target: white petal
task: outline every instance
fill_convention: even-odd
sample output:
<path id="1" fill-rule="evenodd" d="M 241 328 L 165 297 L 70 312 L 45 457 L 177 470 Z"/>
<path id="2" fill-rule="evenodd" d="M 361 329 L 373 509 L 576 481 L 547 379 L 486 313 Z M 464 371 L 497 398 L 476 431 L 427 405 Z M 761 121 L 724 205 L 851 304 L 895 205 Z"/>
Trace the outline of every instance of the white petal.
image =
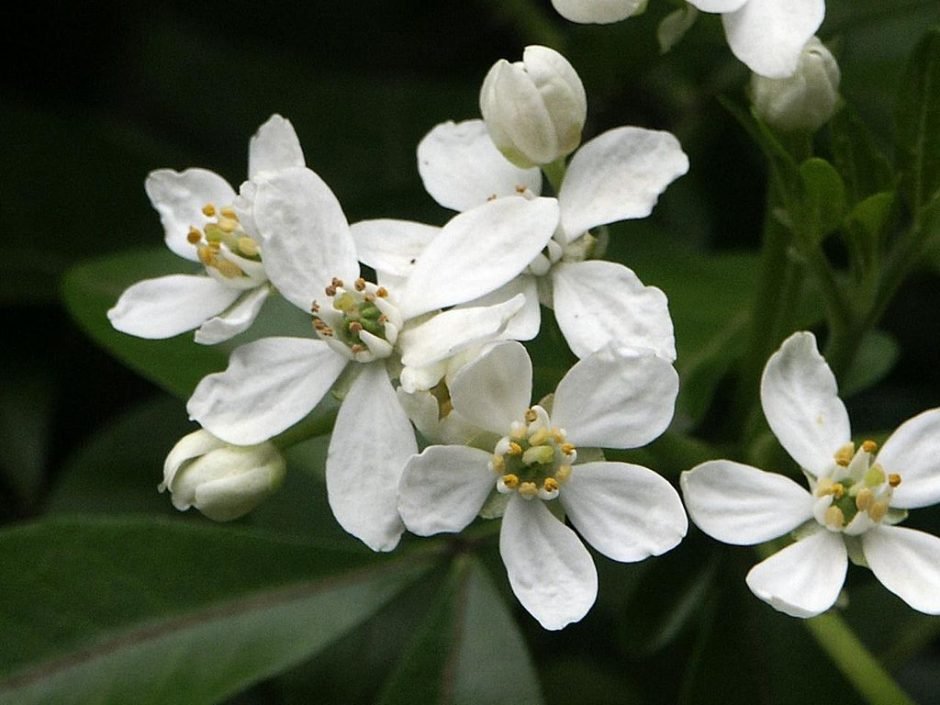
<path id="1" fill-rule="evenodd" d="M 643 218 L 650 214 L 660 195 L 672 181 L 688 171 L 689 162 L 677 139 L 671 133 L 635 127 L 620 127 L 608 131 L 582 145 L 570 160 L 558 198 L 561 209 L 561 225 L 568 242 L 593 227 L 626 219 Z"/>
<path id="2" fill-rule="evenodd" d="M 916 416 L 903 423 L 885 442 L 877 457 L 877 462 L 881 464 L 887 473 L 898 473 L 902 483 L 894 489 L 890 506 L 908 509 L 932 505 L 940 502 L 940 409 L 932 409 Z"/>
<path id="3" fill-rule="evenodd" d="M 350 282 L 358 276 L 359 270 L 354 243 L 340 205 L 333 193 L 317 174 L 307 168 L 290 168 L 273 173 L 258 185 L 254 207 L 254 216 L 263 244 L 263 259 L 269 278 L 286 298 L 304 311 L 308 311 L 313 301 L 322 296 L 324 288 L 336 277 Z"/>
<path id="4" fill-rule="evenodd" d="M 833 605 L 843 586 L 848 563 L 846 547 L 841 535 L 821 529 L 815 533 L 792 544 L 753 567 L 746 577 L 747 584 L 754 594 L 778 610 L 794 617 L 808 618 L 822 613 Z"/>
<path id="5" fill-rule="evenodd" d="M 675 547 L 685 535 L 688 527 L 687 518 L 678 494 L 668 481 L 653 471 L 641 466 L 618 462 L 595 462 L 574 466 L 570 477 L 561 489 L 559 497 L 572 523 L 585 540 L 602 553 L 615 560 L 623 562 L 635 562 L 652 555 L 659 555 Z"/>
<path id="6" fill-rule="evenodd" d="M 556 630 L 583 618 L 595 601 L 597 593 L 597 574 L 591 556 L 575 533 L 555 517 L 540 500 L 525 501 L 515 494 L 509 502 L 502 520 L 500 536 L 500 551 L 513 592 L 528 612 L 534 616 L 545 629 Z"/>
<path id="7" fill-rule="evenodd" d="M 217 316 L 208 320 L 196 330 L 195 339 L 197 343 L 210 345 L 225 341 L 244 331 L 252 324 L 270 293 L 270 289 L 267 285 L 263 285 L 244 293 L 235 304 Z"/>
<path id="8" fill-rule="evenodd" d="M 438 227 L 410 221 L 390 219 L 375 219 L 353 223 L 350 228 L 360 261 L 373 269 L 382 276 L 408 277 L 421 254 L 440 231 Z"/>
<path id="9" fill-rule="evenodd" d="M 559 14 L 570 21 L 581 23 L 589 23 L 604 24 L 616 22 L 631 16 L 645 6 L 645 0 L 552 0 L 552 4 Z"/>
<path id="10" fill-rule="evenodd" d="M 496 475 L 487 466 L 491 455 L 476 448 L 456 446 L 431 446 L 409 460 L 402 476 L 399 488 L 399 512 L 408 530 L 423 537 L 443 532 L 459 532 L 473 521 L 495 486 Z"/>
<path id="11" fill-rule="evenodd" d="M 789 337 L 771 357 L 765 367 L 761 382 L 761 403 L 769 425 L 782 446 L 802 468 L 815 475 L 819 475 L 831 465 L 835 451 L 850 441 L 850 426 L 846 409 L 839 397 L 835 378 L 823 357 L 817 351 L 815 337 L 809 332 L 798 332 Z"/>
<path id="12" fill-rule="evenodd" d="M 165 232 L 165 241 L 169 249 L 178 255 L 192 261 L 198 261 L 196 249 L 186 238 L 191 227 L 201 227 L 207 220 L 201 209 L 209 202 L 219 207 L 231 204 L 235 198 L 235 192 L 225 179 L 211 171 L 199 168 L 191 168 L 179 173 L 165 168 L 151 172 L 145 181 L 145 190 L 153 206 L 157 210 Z"/>
<path id="13" fill-rule="evenodd" d="M 402 363 L 407 367 L 413 366 L 422 367 L 448 358 L 471 346 L 484 344 L 498 338 L 508 322 L 525 305 L 525 296 L 518 294 L 511 299 L 494 305 L 451 309 L 437 314 L 415 326 L 406 325 L 398 339 Z"/>
<path id="14" fill-rule="evenodd" d="M 676 356 L 674 332 L 665 294 L 658 288 L 644 285 L 631 270 L 618 263 L 596 260 L 558 264 L 552 269 L 553 295 L 553 306 L 558 323 L 572 351 L 581 358 L 608 345 L 648 348 L 669 361 L 674 361 Z"/>
<path id="15" fill-rule="evenodd" d="M 187 405 L 189 415 L 217 437 L 236 445 L 251 445 L 267 440 L 300 420 L 313 409 L 334 383 L 348 361 L 322 341 L 296 338 L 264 338 L 235 348 L 226 371 L 206 376 L 198 385 Z"/>
<path id="16" fill-rule="evenodd" d="M 526 190 L 538 195 L 541 189 L 541 173 L 538 168 L 522 169 L 510 163 L 494 145 L 483 121 L 478 119 L 455 123 L 451 121 L 439 124 L 422 139 L 417 148 L 418 169 L 427 192 L 442 206 L 458 211 L 464 211 L 484 203 L 494 197 L 513 195 Z"/>
<path id="17" fill-rule="evenodd" d="M 557 225 L 558 202 L 548 198 L 527 199 L 520 197 L 506 197 L 493 200 L 456 216 L 448 222 L 419 259 L 400 299 L 400 306 L 406 319 L 428 311 L 470 301 L 493 291 L 517 276 L 546 245 Z"/>
<path id="18" fill-rule="evenodd" d="M 254 178 L 263 172 L 305 166 L 304 156 L 297 136 L 289 120 L 275 113 L 259 129 L 249 142 L 248 177 Z"/>
<path id="19" fill-rule="evenodd" d="M 406 462 L 417 450 L 414 432 L 392 386 L 383 362 L 363 365 L 340 407 L 329 446 L 326 467 L 326 478 L 329 504 L 337 520 L 345 530 L 376 551 L 389 551 L 395 548 L 404 529 L 397 508 L 398 485 Z"/>
<path id="20" fill-rule="evenodd" d="M 587 447 L 632 448 L 644 445 L 659 436 L 668 426 L 672 418 L 678 389 L 678 376 L 669 362 L 646 350 L 624 349 L 619 350 L 603 349 L 581 360 L 571 368 L 558 385 L 553 400 L 552 423 L 566 430 L 570 442 Z"/>
<path id="21" fill-rule="evenodd" d="M 688 0 L 689 3 L 704 12 L 717 13 L 731 12 L 738 9 L 748 2 L 748 0 Z"/>
<path id="22" fill-rule="evenodd" d="M 784 78 L 793 74 L 797 68 L 802 49 L 822 23 L 825 13 L 825 0 L 748 0 L 740 9 L 722 16 L 727 41 L 733 53 L 754 72 L 769 78 Z"/>
<path id="23" fill-rule="evenodd" d="M 240 295 L 241 291 L 226 286 L 207 276 L 191 275 L 170 275 L 139 282 L 124 291 L 114 307 L 107 312 L 108 318 L 116 330 L 147 339 L 165 339 L 196 328 L 212 317 L 224 310 Z"/>
<path id="24" fill-rule="evenodd" d="M 454 408 L 471 423 L 500 435 L 506 435 L 513 421 L 521 421 L 531 401 L 532 363 L 524 346 L 514 340 L 497 344 L 474 361 L 465 365 L 455 376 L 450 386 L 451 398 Z"/>
<path id="25" fill-rule="evenodd" d="M 754 545 L 782 536 L 813 517 L 813 497 L 807 490 L 785 476 L 727 460 L 715 460 L 703 463 L 681 474 L 680 483 L 686 508 L 693 522 L 708 535 L 722 542 L 737 545 Z"/>
<path id="26" fill-rule="evenodd" d="M 489 306 L 510 300 L 520 294 L 524 297 L 523 306 L 509 319 L 499 337 L 508 340 L 530 340 L 536 336 L 540 329 L 541 317 L 537 281 L 536 277 L 524 273 L 493 292 L 465 304 L 461 304 L 458 308 L 481 306 Z"/>
<path id="27" fill-rule="evenodd" d="M 908 528 L 882 525 L 862 534 L 862 549 L 867 563 L 880 582 L 916 610 L 930 614 L 940 614 L 940 539 L 924 532 Z"/>

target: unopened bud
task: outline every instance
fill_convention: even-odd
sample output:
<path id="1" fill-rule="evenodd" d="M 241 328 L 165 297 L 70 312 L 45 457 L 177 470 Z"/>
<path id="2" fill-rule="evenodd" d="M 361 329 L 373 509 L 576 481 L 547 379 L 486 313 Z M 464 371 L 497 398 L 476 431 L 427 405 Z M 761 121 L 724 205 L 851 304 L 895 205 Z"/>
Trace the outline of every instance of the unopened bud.
<path id="1" fill-rule="evenodd" d="M 579 76 L 567 60 L 559 53 L 546 47 L 536 45 L 525 48 L 522 62 L 498 61 L 490 70 L 483 82 L 480 95 L 480 108 L 493 142 L 510 161 L 523 168 L 551 163 L 575 150 L 580 143 L 582 130 L 586 117 L 586 95 Z"/>
<path id="2" fill-rule="evenodd" d="M 285 474 L 286 464 L 278 449 L 270 442 L 249 446 L 236 446 L 224 442 L 204 430 L 199 430 L 182 438 L 170 452 L 164 464 L 164 481 L 157 487 L 161 492 L 167 489 L 171 492 L 173 505 L 182 512 L 194 506 L 207 517 L 216 521 L 229 521 L 247 514 L 279 487 Z"/>
<path id="3" fill-rule="evenodd" d="M 769 125 L 785 132 L 802 131 L 814 132 L 829 120 L 835 111 L 839 96 L 840 70 L 833 56 L 817 37 L 812 37 L 802 51 L 796 72 L 787 78 L 773 79 L 753 74 L 750 82 L 751 100 L 756 113 Z"/>

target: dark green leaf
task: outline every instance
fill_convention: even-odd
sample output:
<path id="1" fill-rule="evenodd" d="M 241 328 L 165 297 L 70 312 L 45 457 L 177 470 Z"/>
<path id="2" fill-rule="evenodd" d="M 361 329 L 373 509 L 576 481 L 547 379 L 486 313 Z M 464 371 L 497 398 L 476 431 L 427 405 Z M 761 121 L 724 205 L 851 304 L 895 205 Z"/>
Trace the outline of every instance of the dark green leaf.
<path id="1" fill-rule="evenodd" d="M 811 158 L 801 164 L 799 170 L 801 187 L 800 192 L 800 226 L 802 231 L 817 243 L 838 228 L 842 221 L 846 207 L 845 188 L 841 178 L 833 166 L 823 159 Z"/>
<path id="2" fill-rule="evenodd" d="M 538 705 L 542 700 L 535 668 L 526 646 L 508 609 L 482 566 L 468 555 L 455 560 L 451 574 L 436 603 L 430 606 L 425 620 L 389 681 L 381 701 L 382 705 L 391 705 L 420 703 L 430 705 L 527 704 Z"/>
<path id="3" fill-rule="evenodd" d="M 873 386 L 883 379 L 893 368 L 900 355 L 900 349 L 894 337 L 882 331 L 872 330 L 864 336 L 850 368 L 840 383 L 840 392 L 847 396 Z"/>
<path id="4" fill-rule="evenodd" d="M 162 248 L 151 250 L 129 252 L 83 263 L 71 269 L 65 278 L 63 286 L 64 300 L 72 316 L 96 342 L 130 367 L 171 393 L 183 397 L 188 396 L 203 375 L 226 368 L 229 351 L 239 344 L 267 335 L 310 335 L 309 319 L 277 295 L 266 302 L 258 319 L 250 330 L 221 345 L 209 346 L 195 344 L 192 333 L 185 333 L 167 340 L 146 340 L 115 331 L 105 315 L 126 287 L 139 281 L 169 274 L 193 271 L 193 265 Z"/>
<path id="5" fill-rule="evenodd" d="M 895 210 L 895 193 L 891 191 L 876 193 L 865 198 L 856 204 L 845 217 L 844 225 L 847 245 L 863 271 L 869 271 L 877 266 L 887 231 Z"/>
<path id="6" fill-rule="evenodd" d="M 854 204 L 871 195 L 891 188 L 893 181 L 893 171 L 887 158 L 876 144 L 867 126 L 848 105 L 844 105 L 833 117 L 829 124 L 834 164 L 845 183 L 849 203 Z"/>
<path id="7" fill-rule="evenodd" d="M 215 703 L 312 655 L 382 607 L 394 594 L 423 575 L 431 564 L 428 556 L 404 555 L 388 560 L 360 550 L 319 543 L 291 541 L 256 532 L 154 519 L 74 519 L 21 526 L 0 534 L 0 582 L 4 587 L 2 630 L 17 637 L 0 642 L 0 704 L 56 703 L 60 705 L 101 703 L 172 704 Z"/>
<path id="8" fill-rule="evenodd" d="M 916 217 L 940 189 L 940 26 L 933 26 L 924 36 L 916 46 L 910 58 L 899 97 L 896 121 L 898 167 L 902 174 L 902 189 Z"/>

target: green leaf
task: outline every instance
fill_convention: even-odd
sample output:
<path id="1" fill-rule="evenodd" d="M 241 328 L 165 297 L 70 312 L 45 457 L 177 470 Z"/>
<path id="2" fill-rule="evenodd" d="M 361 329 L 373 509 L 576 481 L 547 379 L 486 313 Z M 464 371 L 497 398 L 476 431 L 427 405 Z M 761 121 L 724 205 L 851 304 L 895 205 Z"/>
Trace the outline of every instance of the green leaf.
<path id="1" fill-rule="evenodd" d="M 525 703 L 535 705 L 543 702 L 534 665 L 527 648 L 509 611 L 483 567 L 468 554 L 455 560 L 448 580 L 437 601 L 429 607 L 426 618 L 390 679 L 380 701 L 381 705 L 424 703 L 439 705 L 492 705 Z"/>
<path id="2" fill-rule="evenodd" d="M 841 223 L 846 209 L 845 187 L 840 176 L 833 166 L 822 158 L 812 158 L 803 162 L 799 167 L 800 181 L 800 229 L 817 243 L 837 229 Z"/>
<path id="3" fill-rule="evenodd" d="M 877 266 L 885 236 L 894 213 L 895 195 L 893 191 L 874 193 L 858 202 L 845 217 L 844 226 L 847 245 L 864 271 L 872 270 Z"/>
<path id="4" fill-rule="evenodd" d="M 134 251 L 85 262 L 71 269 L 63 281 L 63 295 L 67 308 L 75 320 L 96 342 L 130 367 L 165 390 L 180 397 L 187 397 L 204 375 L 223 369 L 226 365 L 230 350 L 242 343 L 268 335 L 310 335 L 309 319 L 280 297 L 271 297 L 265 304 L 258 319 L 250 330 L 221 345 L 209 346 L 195 344 L 192 333 L 185 333 L 167 340 L 145 340 L 116 331 L 107 319 L 107 310 L 113 306 L 124 289 L 138 281 L 170 274 L 195 271 L 192 264 L 162 249 Z"/>
<path id="5" fill-rule="evenodd" d="M 916 218 L 921 210 L 928 204 L 940 188 L 940 26 L 933 26 L 924 36 L 916 46 L 910 58 L 899 96 L 896 120 L 898 167 L 902 174 L 902 189 Z"/>
<path id="6" fill-rule="evenodd" d="M 50 521 L 18 527 L 0 534 L 0 582 L 4 587 L 2 631 L 17 638 L 0 641 L 0 701 L 3 705 L 120 703 L 189 705 L 215 703 L 312 655 L 377 611 L 399 591 L 425 574 L 432 564 L 427 554 L 399 555 L 396 560 L 322 543 L 291 541 L 256 532 L 152 519 L 84 519 Z"/>
<path id="7" fill-rule="evenodd" d="M 893 368 L 900 356 L 900 348 L 894 337 L 887 333 L 873 329 L 867 333 L 862 340 L 857 353 L 848 371 L 840 382 L 840 391 L 843 395 L 847 396 L 873 386 L 883 379 Z"/>
<path id="8" fill-rule="evenodd" d="M 868 127 L 848 105 L 844 105 L 833 117 L 829 124 L 834 165 L 844 181 L 849 202 L 854 204 L 873 194 L 891 189 L 893 182 L 893 171 L 887 158 L 877 146 Z"/>

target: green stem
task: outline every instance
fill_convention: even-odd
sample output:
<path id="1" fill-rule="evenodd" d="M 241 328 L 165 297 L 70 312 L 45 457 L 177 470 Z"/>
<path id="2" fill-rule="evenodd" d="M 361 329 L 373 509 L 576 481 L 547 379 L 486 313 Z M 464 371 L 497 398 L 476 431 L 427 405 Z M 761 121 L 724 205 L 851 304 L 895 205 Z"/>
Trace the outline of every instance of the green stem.
<path id="1" fill-rule="evenodd" d="M 542 170 L 553 190 L 556 196 L 560 191 L 566 168 L 564 156 L 548 164 L 542 165 Z"/>
<path id="2" fill-rule="evenodd" d="M 829 656 L 841 672 L 854 686 L 870 705 L 916 705 L 913 701 L 866 648 L 839 615 L 829 612 L 804 621 L 805 626 L 820 646 Z"/>

